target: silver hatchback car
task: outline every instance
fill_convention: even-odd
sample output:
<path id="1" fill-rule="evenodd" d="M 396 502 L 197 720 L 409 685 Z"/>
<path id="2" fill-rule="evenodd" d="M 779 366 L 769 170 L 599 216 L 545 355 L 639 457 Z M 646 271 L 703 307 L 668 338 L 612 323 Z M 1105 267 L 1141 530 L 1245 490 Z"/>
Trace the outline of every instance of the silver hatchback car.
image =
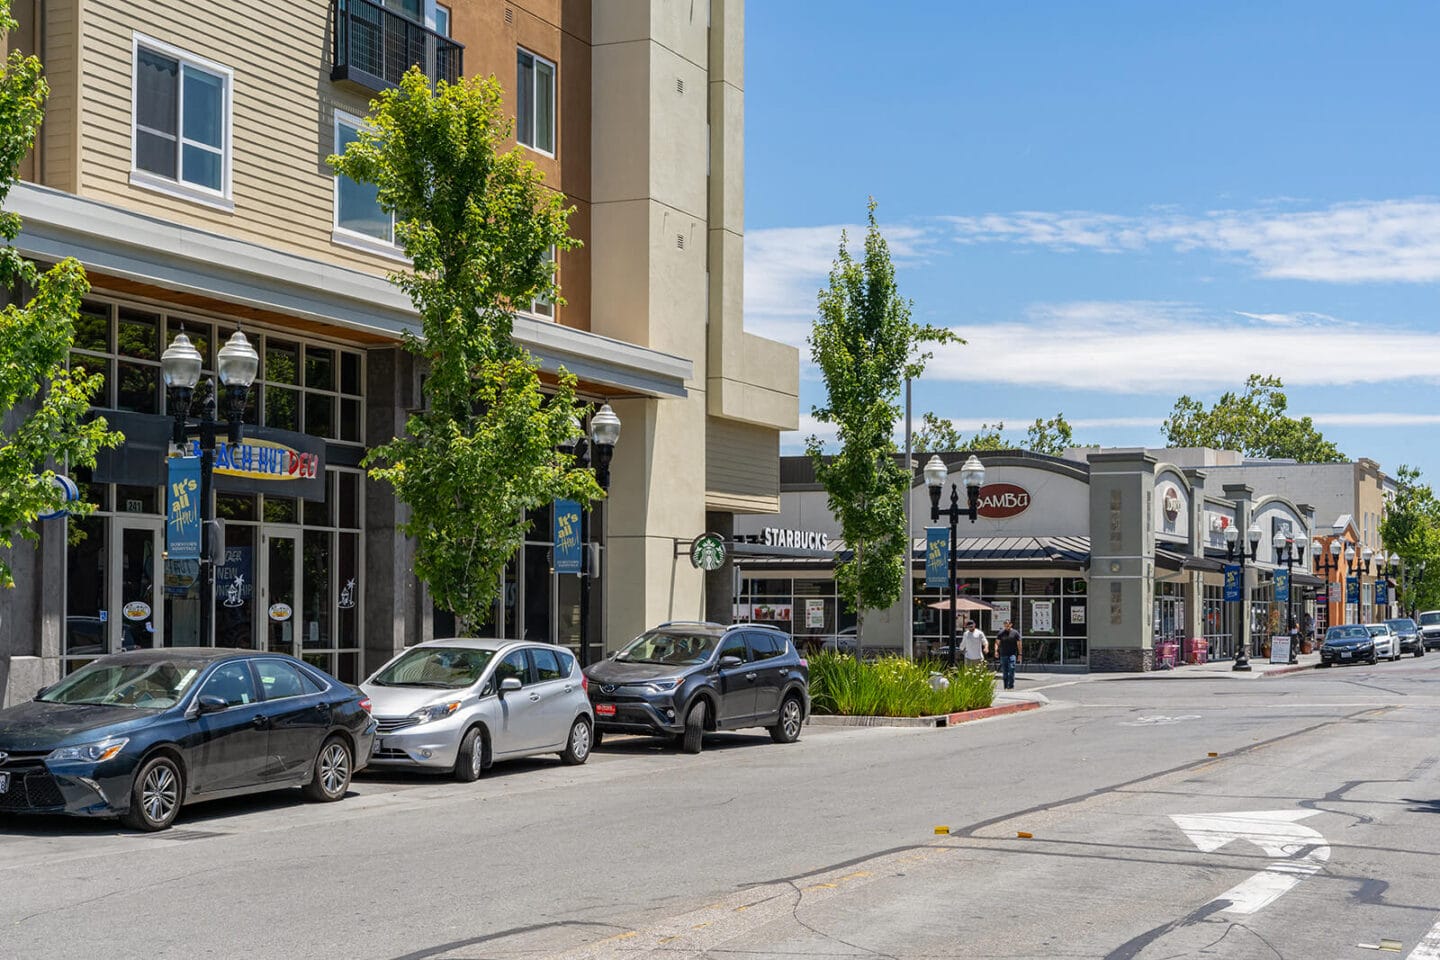
<path id="1" fill-rule="evenodd" d="M 567 764 L 584 764 L 591 752 L 593 719 L 584 677 L 573 655 L 564 648 L 543 644 L 487 639 L 442 639 L 419 644 L 394 657 L 360 686 L 370 698 L 378 730 L 370 763 L 374 767 L 404 767 L 452 772 L 457 781 L 472 782 L 495 761 L 554 752 Z"/>

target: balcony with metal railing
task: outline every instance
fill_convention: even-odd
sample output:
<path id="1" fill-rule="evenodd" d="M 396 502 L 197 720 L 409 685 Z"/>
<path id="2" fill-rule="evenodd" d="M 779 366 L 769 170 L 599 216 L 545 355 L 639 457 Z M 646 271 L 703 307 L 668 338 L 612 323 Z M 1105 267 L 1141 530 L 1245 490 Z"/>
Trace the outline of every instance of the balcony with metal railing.
<path id="1" fill-rule="evenodd" d="M 333 36 L 333 80 L 351 82 L 371 91 L 379 92 L 394 86 L 411 66 L 419 65 L 433 83 L 443 80 L 452 83 L 458 81 L 463 71 L 463 46 L 429 29 L 424 25 L 373 0 L 332 0 Z"/>

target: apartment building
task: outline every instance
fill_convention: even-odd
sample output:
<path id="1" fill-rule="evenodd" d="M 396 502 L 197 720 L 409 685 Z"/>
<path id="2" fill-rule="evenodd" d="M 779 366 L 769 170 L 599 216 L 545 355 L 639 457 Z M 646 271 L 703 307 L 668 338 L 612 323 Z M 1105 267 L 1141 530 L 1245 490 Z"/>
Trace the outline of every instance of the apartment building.
<path id="1" fill-rule="evenodd" d="M 549 372 L 563 366 L 580 378 L 583 397 L 610 403 L 623 422 L 609 499 L 591 524 L 599 558 L 589 620 L 593 650 L 623 642 L 654 622 L 729 609 L 729 573 L 694 570 L 683 547 L 707 529 L 729 534 L 735 515 L 778 510 L 778 433 L 798 423 L 798 357 L 795 349 L 746 333 L 743 322 L 743 2 L 651 0 L 297 0 L 293 3 L 87 0 L 14 0 L 19 26 L 9 45 L 41 56 L 52 88 L 45 126 L 9 205 L 25 219 L 19 247 L 41 263 L 72 255 L 85 264 L 94 288 L 80 322 L 73 362 L 107 374 L 98 407 L 127 440 L 90 471 L 74 471 L 97 512 L 83 521 L 45 521 L 39 545 L 15 550 L 16 588 L 0 598 L 0 701 L 12 702 L 97 654 L 136 647 L 215 644 L 292 652 L 352 682 L 403 646 L 453 629 L 412 574 L 412 547 L 396 530 L 405 508 L 359 467 L 368 449 L 396 435 L 418 400 L 422 373 L 400 344 L 419 324 L 407 300 L 385 277 L 406 264 L 372 190 L 334 176 L 324 160 L 356 134 L 371 99 L 416 62 L 436 80 L 492 74 L 503 82 L 520 146 L 576 208 L 570 224 L 584 246 L 561 254 L 556 269 L 565 304 L 533 303 L 516 316 L 515 336 Z M 246 414 L 248 439 L 308 456 L 314 477 L 282 479 L 234 464 L 216 470 L 215 514 L 225 520 L 225 564 L 217 566 L 214 611 L 205 630 L 195 567 L 166 558 L 164 484 L 170 424 L 158 358 L 181 328 L 198 345 L 210 376 L 217 346 L 241 328 L 262 356 Z M 534 514 L 529 544 L 513 562 L 487 633 L 579 644 L 579 579 L 552 572 L 549 510 Z"/>

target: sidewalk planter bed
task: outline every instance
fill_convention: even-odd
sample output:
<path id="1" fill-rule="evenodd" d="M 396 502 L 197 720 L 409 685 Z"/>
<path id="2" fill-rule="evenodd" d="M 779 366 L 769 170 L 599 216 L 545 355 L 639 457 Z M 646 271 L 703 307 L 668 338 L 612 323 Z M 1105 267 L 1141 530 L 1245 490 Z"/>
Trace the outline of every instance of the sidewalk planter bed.
<path id="1" fill-rule="evenodd" d="M 994 697 L 994 675 L 987 666 L 949 668 L 937 663 L 907 661 L 897 656 L 858 662 L 847 654 L 822 653 L 810 658 L 810 687 L 814 713 L 847 716 L 905 717 L 931 717 L 991 707 Z M 949 681 L 949 686 L 939 690 L 931 689 L 931 673 L 942 673 Z"/>

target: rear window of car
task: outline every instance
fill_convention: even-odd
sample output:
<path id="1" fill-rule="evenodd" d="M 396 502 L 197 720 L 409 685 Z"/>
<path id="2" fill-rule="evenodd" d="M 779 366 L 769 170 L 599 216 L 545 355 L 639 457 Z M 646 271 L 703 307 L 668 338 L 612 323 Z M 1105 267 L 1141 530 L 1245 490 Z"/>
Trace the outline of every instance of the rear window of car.
<path id="1" fill-rule="evenodd" d="M 556 654 L 559 660 L 561 670 L 564 676 L 571 676 L 574 672 L 575 658 L 569 653 L 565 651 L 557 651 Z"/>
<path id="2" fill-rule="evenodd" d="M 778 636 L 767 631 L 749 631 L 749 638 L 750 645 L 753 652 L 753 659 L 757 661 L 776 657 L 784 653 L 784 643 Z"/>
<path id="3" fill-rule="evenodd" d="M 558 660 L 554 651 L 538 649 L 531 649 L 529 652 L 536 672 L 537 682 L 543 682 L 561 679 L 568 674 L 561 672 Z"/>
<path id="4" fill-rule="evenodd" d="M 1387 620 L 1386 623 L 1391 629 L 1398 632 L 1407 631 L 1414 631 L 1417 627 L 1413 620 L 1407 618 L 1405 619 L 1397 619 Z"/>

